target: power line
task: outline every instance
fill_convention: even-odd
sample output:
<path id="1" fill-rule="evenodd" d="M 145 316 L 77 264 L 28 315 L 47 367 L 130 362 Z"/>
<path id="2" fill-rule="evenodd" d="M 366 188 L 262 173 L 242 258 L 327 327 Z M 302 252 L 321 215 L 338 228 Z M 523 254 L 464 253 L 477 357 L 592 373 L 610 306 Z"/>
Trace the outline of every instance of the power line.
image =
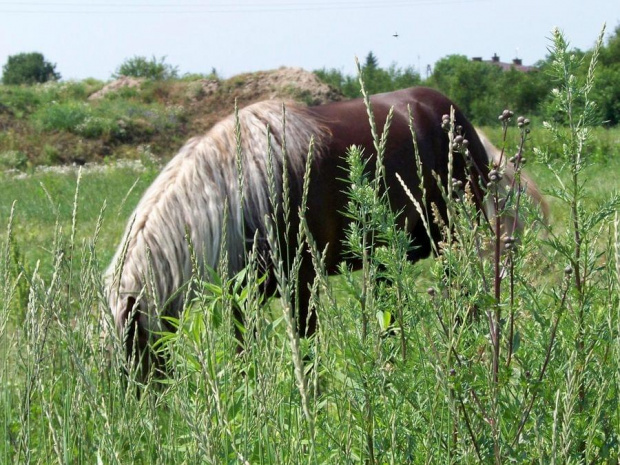
<path id="1" fill-rule="evenodd" d="M 357 1 L 350 2 L 273 2 L 224 4 L 178 3 L 159 2 L 155 3 L 110 2 L 102 3 L 49 2 L 37 1 L 16 2 L 12 1 L 0 1 L 0 12 L 4 13 L 63 14 L 118 14 L 135 13 L 139 14 L 148 13 L 156 14 L 161 13 L 167 14 L 176 13 L 184 14 L 191 13 L 251 13 L 338 10 L 346 9 L 355 10 L 379 8 L 392 8 L 411 7 L 423 5 L 452 4 L 463 4 L 487 2 L 491 0 L 410 0 L 376 1 Z M 44 10 L 37 7 L 47 7 Z"/>
<path id="2" fill-rule="evenodd" d="M 52 2 L 42 1 L 10 1 L 0 0 L 0 6 L 40 6 L 63 7 L 67 6 L 84 8 L 116 6 L 125 7 L 183 7 L 228 8 L 243 8 L 258 9 L 274 7 L 306 8 L 315 6 L 320 8 L 334 6 L 355 8 L 359 7 L 408 6 L 414 6 L 418 4 L 449 3 L 470 3 L 478 1 L 490 1 L 488 0 L 387 0 L 383 1 L 371 0 L 336 1 L 317 1 L 313 2 L 307 1 L 272 1 L 268 2 L 234 3 L 229 2 L 221 3 L 210 3 L 206 4 L 202 1 L 181 3 L 168 1 L 148 2 L 114 1 L 110 2 L 78 2 L 56 1 Z"/>

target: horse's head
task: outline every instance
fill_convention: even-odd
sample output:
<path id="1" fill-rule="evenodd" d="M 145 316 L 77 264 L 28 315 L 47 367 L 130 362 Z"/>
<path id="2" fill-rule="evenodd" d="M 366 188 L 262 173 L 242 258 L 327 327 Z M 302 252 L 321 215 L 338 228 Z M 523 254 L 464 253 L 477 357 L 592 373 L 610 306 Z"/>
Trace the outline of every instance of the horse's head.
<path id="1" fill-rule="evenodd" d="M 105 328 L 106 332 L 113 332 L 109 326 L 113 326 L 127 357 L 130 362 L 128 371 L 137 366 L 137 374 L 140 380 L 145 380 L 153 366 L 159 369 L 163 367 L 157 359 L 157 355 L 149 348 L 153 341 L 153 335 L 161 331 L 162 320 L 157 317 L 159 313 L 153 299 L 148 286 L 143 285 L 143 280 L 137 275 L 133 275 L 130 268 L 124 268 L 124 272 L 120 274 L 120 264 L 114 261 L 105 277 L 106 283 L 106 295 L 107 305 L 111 318 L 107 319 Z M 124 262 L 125 267 L 128 263 Z"/>

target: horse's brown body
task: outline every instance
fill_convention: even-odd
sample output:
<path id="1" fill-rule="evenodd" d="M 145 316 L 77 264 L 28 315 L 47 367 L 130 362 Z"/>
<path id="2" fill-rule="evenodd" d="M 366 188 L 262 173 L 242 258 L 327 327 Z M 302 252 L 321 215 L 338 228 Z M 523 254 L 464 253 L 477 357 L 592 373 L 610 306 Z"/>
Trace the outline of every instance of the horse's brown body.
<path id="1" fill-rule="evenodd" d="M 440 176 L 445 187 L 448 177 L 449 137 L 441 126 L 443 115 L 449 114 L 453 103 L 434 89 L 418 87 L 371 96 L 371 105 L 378 130 L 382 132 L 389 110 L 393 107 L 393 118 L 389 129 L 384 160 L 390 203 L 393 210 L 401 212 L 397 227 L 407 227 L 414 245 L 408 257 L 413 261 L 427 257 L 431 251 L 431 244 L 417 211 L 396 177 L 397 172 L 415 197 L 421 202 L 420 182 L 417 175 L 412 136 L 409 124 L 409 108 L 411 112 L 421 162 L 429 212 L 431 202 L 435 203 L 445 219 L 445 203 L 432 171 Z M 354 268 L 360 266 L 347 256 L 342 246 L 349 219 L 342 213 L 346 210 L 347 168 L 345 154 L 352 145 L 360 147 L 368 160 L 368 172 L 374 173 L 375 149 L 367 112 L 363 98 L 308 108 L 308 114 L 322 123 L 329 135 L 315 158 L 311 173 L 306 218 L 310 230 L 319 250 L 327 249 L 326 266 L 329 273 L 336 273 L 338 264 L 346 260 Z M 473 127 L 457 108 L 454 121 L 462 127 L 462 133 L 469 142 L 469 150 L 476 168 L 471 170 L 476 184 L 479 174 L 488 172 L 488 160 L 484 148 Z M 316 328 L 316 315 L 307 315 L 308 287 L 314 278 L 314 269 L 307 258 L 303 263 L 299 278 L 300 306 L 299 324 L 300 334 L 312 335 Z M 453 177 L 466 183 L 469 177 L 463 155 L 455 154 L 453 161 Z M 433 241 L 441 240 L 439 230 L 432 225 Z M 294 205 L 299 203 L 299 198 L 294 198 Z M 290 231 L 296 231 L 295 223 Z"/>
<path id="2" fill-rule="evenodd" d="M 268 163 L 265 126 L 271 126 L 277 165 L 282 168 L 283 138 L 291 161 L 289 165 L 291 212 L 290 238 L 279 238 L 281 244 L 288 244 L 290 257 L 295 250 L 304 162 L 311 135 L 316 137 L 316 155 L 311 168 L 306 220 L 319 250 L 327 250 L 326 265 L 328 272 L 335 273 L 340 262 L 348 260 L 353 268 L 359 265 L 346 256 L 343 244 L 349 219 L 344 215 L 347 201 L 347 168 L 345 154 L 352 144 L 362 148 L 370 174 L 375 170 L 375 151 L 366 107 L 361 99 L 308 108 L 292 105 L 288 107 L 286 131 L 276 127 L 281 114 L 277 102 L 262 102 L 239 111 L 245 182 L 242 214 L 235 170 L 235 124 L 232 118 L 221 121 L 205 136 L 190 140 L 162 172 L 140 201 L 126 230 L 125 237 L 107 273 L 109 303 L 117 328 L 123 333 L 130 353 L 135 345 L 146 351 L 150 332 L 162 329 L 160 314 L 177 315 L 182 311 L 184 292 L 175 292 L 191 278 L 192 265 L 186 235 L 190 235 L 199 263 L 199 272 L 218 265 L 223 220 L 228 219 L 228 253 L 234 273 L 244 264 L 243 249 L 250 247 L 257 231 L 265 264 L 271 263 L 263 220 L 271 212 L 266 194 Z M 409 122 L 410 108 L 422 166 L 428 210 L 432 201 L 445 218 L 445 203 L 432 171 L 438 174 L 444 187 L 448 184 L 449 137 L 442 128 L 442 115 L 450 114 L 453 103 L 437 91 L 420 87 L 371 96 L 371 104 L 377 127 L 382 131 L 391 106 L 394 110 L 384 157 L 389 199 L 394 211 L 401 212 L 396 227 L 406 227 L 415 247 L 408 256 L 413 262 L 431 253 L 431 242 L 414 207 L 396 177 L 398 173 L 417 200 L 422 201 Z M 298 284 L 300 334 L 308 336 L 316 330 L 316 315 L 308 315 L 309 287 L 316 275 L 307 255 L 302 262 Z M 476 131 L 457 108 L 455 118 L 463 136 L 469 140 L 474 190 L 478 187 L 478 177 L 488 171 L 488 157 Z M 465 183 L 469 180 L 463 155 L 455 154 L 451 176 Z M 275 292 L 274 280 L 270 279 L 265 292 Z M 437 228 L 431 231 L 435 242 L 441 239 Z M 283 226 L 283 216 L 279 213 L 276 220 Z M 228 215 L 224 211 L 226 203 L 230 211 Z"/>

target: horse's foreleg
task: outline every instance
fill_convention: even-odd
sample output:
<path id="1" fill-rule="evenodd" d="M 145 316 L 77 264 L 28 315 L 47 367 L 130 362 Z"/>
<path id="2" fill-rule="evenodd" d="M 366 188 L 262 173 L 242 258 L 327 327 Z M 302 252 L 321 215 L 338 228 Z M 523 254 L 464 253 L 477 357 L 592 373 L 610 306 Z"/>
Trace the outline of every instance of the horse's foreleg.
<path id="1" fill-rule="evenodd" d="M 124 347 L 128 364 L 125 370 L 127 374 L 135 371 L 136 379 L 145 383 L 153 369 L 156 374 L 163 372 L 165 363 L 153 350 L 151 346 L 153 339 L 152 335 L 144 326 L 140 320 L 142 313 L 136 306 L 136 299 L 128 296 L 125 311 L 121 318 L 122 324 L 120 333 Z"/>
<path id="2" fill-rule="evenodd" d="M 245 349 L 244 331 L 245 325 L 245 319 L 243 313 L 241 309 L 238 305 L 233 304 L 233 310 L 232 308 L 233 316 L 234 336 L 237 343 L 236 348 L 237 354 L 241 354 Z"/>
<path id="3" fill-rule="evenodd" d="M 314 281 L 316 274 L 309 257 L 305 257 L 303 261 L 298 276 L 297 294 L 298 298 L 298 332 L 301 337 L 310 337 L 314 335 L 317 329 L 318 321 L 316 313 L 310 303 L 311 297 L 311 287 Z"/>

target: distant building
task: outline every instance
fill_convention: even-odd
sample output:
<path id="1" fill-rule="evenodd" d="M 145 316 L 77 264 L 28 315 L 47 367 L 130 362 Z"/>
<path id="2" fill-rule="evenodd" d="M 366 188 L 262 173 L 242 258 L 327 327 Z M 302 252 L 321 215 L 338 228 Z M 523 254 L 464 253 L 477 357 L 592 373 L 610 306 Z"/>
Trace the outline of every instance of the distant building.
<path id="1" fill-rule="evenodd" d="M 523 65 L 521 58 L 516 58 L 512 60 L 512 63 L 501 62 L 499 56 L 495 53 L 491 58 L 491 60 L 483 60 L 482 57 L 473 57 L 472 61 L 489 63 L 499 67 L 504 71 L 508 71 L 512 68 L 518 71 L 527 72 L 535 71 L 538 69 L 534 66 Z"/>

